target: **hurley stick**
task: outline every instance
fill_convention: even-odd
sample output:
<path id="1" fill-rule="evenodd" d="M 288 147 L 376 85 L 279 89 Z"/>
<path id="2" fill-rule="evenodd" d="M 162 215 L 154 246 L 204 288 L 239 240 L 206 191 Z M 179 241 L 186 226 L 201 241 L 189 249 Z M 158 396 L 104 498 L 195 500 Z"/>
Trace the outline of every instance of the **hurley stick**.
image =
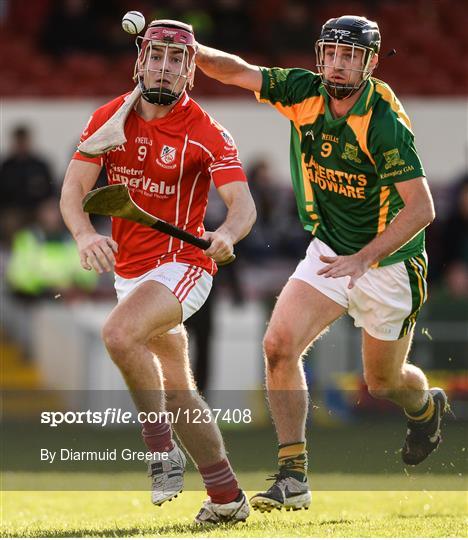
<path id="1" fill-rule="evenodd" d="M 208 249 L 210 242 L 194 235 L 171 224 L 147 212 L 141 208 L 132 200 L 127 187 L 123 184 L 114 184 L 90 191 L 85 197 L 82 204 L 85 212 L 96 214 L 122 218 L 147 226 L 191 244 L 204 250 Z M 221 265 L 229 264 L 235 260 L 234 253 L 228 260 L 216 264 Z"/>

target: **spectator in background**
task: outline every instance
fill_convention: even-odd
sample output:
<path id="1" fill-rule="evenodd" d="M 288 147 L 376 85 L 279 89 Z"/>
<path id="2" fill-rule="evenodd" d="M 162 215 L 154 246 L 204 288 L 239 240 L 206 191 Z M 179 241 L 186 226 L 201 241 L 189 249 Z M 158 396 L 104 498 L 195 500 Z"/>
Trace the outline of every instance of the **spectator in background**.
<path id="1" fill-rule="evenodd" d="M 69 296 L 91 291 L 97 285 L 98 275 L 81 269 L 80 260 L 73 240 L 65 227 L 59 211 L 58 199 L 54 196 L 43 200 L 39 203 L 34 214 L 36 219 L 33 225 L 18 231 L 13 237 L 11 253 L 6 269 L 6 277 L 8 286 L 15 297 L 20 300 L 33 301 L 44 298 L 53 299 L 58 293 L 62 296 Z"/>
<path id="2" fill-rule="evenodd" d="M 296 0 L 286 4 L 280 15 L 274 22 L 272 26 L 270 40 L 270 50 L 276 59 L 280 55 L 286 53 L 295 53 L 303 55 L 310 58 L 313 54 L 314 48 L 314 43 L 309 36 L 319 34 L 319 26 L 313 20 L 309 4 L 301 0 Z"/>
<path id="3" fill-rule="evenodd" d="M 453 268 L 461 268 L 466 275 L 465 282 L 468 282 L 468 173 L 466 173 L 456 185 L 451 209 L 444 230 L 444 247 L 445 247 L 443 259 L 446 266 L 446 274 L 451 272 Z M 464 295 L 468 295 L 468 285 L 464 290 Z"/>
<path id="4" fill-rule="evenodd" d="M 258 212 L 258 216 L 250 235 L 241 243 L 238 250 L 248 261 L 256 264 L 274 259 L 296 259 L 302 255 L 310 240 L 310 235 L 303 230 L 297 219 L 297 208 L 291 187 L 281 183 L 272 170 L 269 159 L 261 158 L 254 161 L 247 173 L 250 187 Z M 273 294 L 278 295 L 279 290 Z"/>
<path id="5" fill-rule="evenodd" d="M 98 33 L 98 18 L 94 12 L 90 3 L 85 0 L 56 0 L 52 6 L 48 16 L 45 21 L 40 39 L 41 48 L 49 54 L 57 57 L 61 57 L 70 53 L 83 52 L 100 52 L 103 46 L 102 40 Z"/>
<path id="6" fill-rule="evenodd" d="M 281 201 L 281 206 L 278 205 L 276 217 L 280 247 L 280 257 L 294 261 L 302 257 L 310 241 L 310 234 L 303 229 L 298 220 L 298 211 L 293 191 L 289 185 L 283 186 L 277 197 L 278 202 Z"/>
<path id="7" fill-rule="evenodd" d="M 241 306 L 244 301 L 244 294 L 241 285 L 241 272 L 237 264 L 233 264 L 220 268 L 208 298 L 202 308 L 188 320 L 185 324 L 188 331 L 190 344 L 195 340 L 195 349 L 192 355 L 194 378 L 198 389 L 204 395 L 210 387 L 213 361 L 213 339 L 215 331 L 215 313 L 217 301 L 223 290 L 228 290 L 232 300 L 236 306 Z"/>
<path id="8" fill-rule="evenodd" d="M 432 343 L 433 353 L 433 369 L 448 370 L 466 370 L 466 360 L 468 356 L 466 341 L 466 324 L 468 320 L 468 174 L 465 174 L 456 185 L 453 194 L 453 200 L 451 209 L 442 229 L 441 239 L 442 255 L 442 282 L 439 287 L 434 290 L 429 299 L 424 315 L 424 322 L 431 333 L 433 328 L 439 333 Z M 450 328 L 447 338 L 437 327 L 441 323 Z"/>
<path id="9" fill-rule="evenodd" d="M 172 0 L 171 2 L 155 5 L 153 3 L 153 11 L 147 11 L 148 15 L 153 19 L 165 19 L 180 20 L 188 24 L 192 25 L 196 33 L 198 40 L 203 42 L 212 43 L 215 24 L 214 20 L 209 11 L 203 4 L 203 2 L 190 0 Z"/>
<path id="10" fill-rule="evenodd" d="M 2 268 L 2 306 L 8 315 L 4 321 L 4 330 L 20 345 L 26 358 L 32 358 L 34 353 L 34 322 L 33 310 L 41 305 L 43 301 L 57 301 L 81 298 L 95 290 L 97 276 L 82 269 L 74 243 L 65 228 L 58 209 L 58 199 L 54 196 L 39 202 L 31 217 L 35 220 L 33 224 L 23 228 L 13 234 L 10 256 L 4 258 L 4 268 Z"/>
<path id="11" fill-rule="evenodd" d="M 46 161 L 35 152 L 33 148 L 30 129 L 24 125 L 18 125 L 13 130 L 11 136 L 11 150 L 0 167 L 0 225 L 1 235 L 0 240 L 4 245 L 8 245 L 13 234 L 21 227 L 28 223 L 32 212 L 40 202 L 52 196 L 55 192 L 51 171 Z"/>
<path id="12" fill-rule="evenodd" d="M 211 13 L 216 24 L 214 29 L 213 40 L 217 47 L 230 50 L 237 52 L 252 52 L 252 31 L 251 18 L 249 12 L 249 4 L 244 0 L 218 0 L 215 5 Z"/>
<path id="13" fill-rule="evenodd" d="M 257 210 L 258 216 L 250 234 L 239 247 L 240 252 L 251 262 L 258 263 L 278 256 L 278 238 L 276 232 L 277 225 L 276 218 L 276 208 L 277 204 L 281 204 L 281 200 L 278 201 L 277 194 L 278 188 L 269 163 L 266 159 L 260 158 L 252 164 L 247 172 L 250 188 Z"/>
<path id="14" fill-rule="evenodd" d="M 213 338 L 215 330 L 215 320 L 214 316 L 218 298 L 222 292 L 228 290 L 233 303 L 238 306 L 242 305 L 244 300 L 244 294 L 241 284 L 241 276 L 242 271 L 239 262 L 218 268 L 217 277 L 214 281 L 210 294 L 201 309 L 189 318 L 185 323 L 189 336 L 191 349 L 195 341 L 195 346 L 192 354 L 194 379 L 199 390 L 204 395 L 209 388 L 212 369 L 212 354 Z M 211 188 L 209 194 L 209 200 L 203 226 L 208 230 L 216 230 L 223 221 L 225 213 L 224 206 L 215 189 Z M 245 238 L 238 246 L 238 248 L 245 243 Z"/>

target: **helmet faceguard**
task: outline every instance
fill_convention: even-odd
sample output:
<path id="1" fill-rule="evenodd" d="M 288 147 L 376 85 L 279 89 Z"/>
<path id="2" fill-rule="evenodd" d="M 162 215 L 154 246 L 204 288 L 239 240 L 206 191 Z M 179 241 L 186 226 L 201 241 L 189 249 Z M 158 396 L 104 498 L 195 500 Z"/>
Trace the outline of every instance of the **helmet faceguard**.
<path id="1" fill-rule="evenodd" d="M 344 16 L 339 18 L 328 20 L 322 28 L 321 34 L 315 46 L 317 61 L 317 68 L 325 88 L 330 97 L 341 100 L 349 97 L 356 93 L 370 77 L 375 66 L 371 67 L 371 62 L 374 56 L 380 51 L 380 33 L 376 23 L 363 17 L 351 16 Z M 341 52 L 345 47 L 350 53 L 348 65 L 354 67 L 344 68 L 337 62 L 339 47 Z M 341 80 L 334 81 L 326 77 L 326 70 L 333 70 L 337 72 Z M 325 56 L 326 46 L 335 48 L 331 63 Z M 359 66 L 353 66 L 358 51 L 362 51 L 362 58 Z M 357 72 L 361 75 L 357 79 L 352 75 Z"/>
<path id="2" fill-rule="evenodd" d="M 167 20 L 156 20 L 151 22 L 143 36 L 137 37 L 136 42 L 138 54 L 134 72 L 134 79 L 139 85 L 144 99 L 152 104 L 161 105 L 171 105 L 179 99 L 187 87 L 191 89 L 193 85 L 195 70 L 195 56 L 197 47 L 192 27 L 179 21 Z"/>

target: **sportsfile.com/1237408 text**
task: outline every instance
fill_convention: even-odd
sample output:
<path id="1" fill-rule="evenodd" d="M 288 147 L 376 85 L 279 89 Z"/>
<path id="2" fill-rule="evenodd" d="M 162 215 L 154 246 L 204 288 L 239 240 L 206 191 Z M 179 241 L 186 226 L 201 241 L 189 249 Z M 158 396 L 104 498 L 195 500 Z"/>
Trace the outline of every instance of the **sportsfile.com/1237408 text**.
<path id="1" fill-rule="evenodd" d="M 252 410 L 247 408 L 229 408 L 225 409 L 217 408 L 200 408 L 188 409 L 178 408 L 172 411 L 154 411 L 146 412 L 142 411 L 135 413 L 117 408 L 108 408 L 102 411 L 43 411 L 40 416 L 41 424 L 57 427 L 64 424 L 90 424 L 104 427 L 108 425 L 127 424 L 135 424 L 147 422 L 167 422 L 173 424 L 181 423 L 204 424 L 221 422 L 231 424 L 248 424 L 252 422 Z"/>

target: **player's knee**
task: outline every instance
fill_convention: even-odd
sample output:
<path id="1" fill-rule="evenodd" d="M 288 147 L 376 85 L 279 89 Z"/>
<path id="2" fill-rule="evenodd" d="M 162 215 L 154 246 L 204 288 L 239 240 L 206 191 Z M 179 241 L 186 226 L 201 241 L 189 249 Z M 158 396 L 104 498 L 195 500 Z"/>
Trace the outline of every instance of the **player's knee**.
<path id="1" fill-rule="evenodd" d="M 169 411 L 177 408 L 185 406 L 190 403 L 191 399 L 191 394 L 190 390 L 186 389 L 181 386 L 174 388 L 167 388 L 167 381 L 165 378 L 165 389 L 166 405 Z"/>
<path id="2" fill-rule="evenodd" d="M 375 385 L 369 386 L 368 387 L 368 391 L 371 396 L 376 399 L 386 399 L 391 396 L 390 395 L 389 389 L 383 386 L 379 386 L 374 384 Z"/>
<path id="3" fill-rule="evenodd" d="M 194 381 L 193 375 L 188 364 L 188 359 L 186 364 L 184 359 L 180 359 L 180 362 L 172 362 L 164 361 L 156 354 L 161 361 L 164 377 L 164 385 L 168 394 L 167 399 L 172 398 L 173 394 L 177 400 L 188 399 L 191 391 L 196 392 L 196 385 Z"/>
<path id="4" fill-rule="evenodd" d="M 102 338 L 107 350 L 115 362 L 131 348 L 132 342 L 128 332 L 123 328 L 111 323 L 106 323 L 102 330 Z"/>
<path id="5" fill-rule="evenodd" d="M 398 389 L 398 381 L 394 377 L 388 376 L 383 376 L 379 377 L 373 376 L 371 377 L 367 376 L 366 379 L 369 394 L 373 397 L 377 399 L 388 399 L 392 397 Z"/>
<path id="6" fill-rule="evenodd" d="M 293 347 L 291 338 L 287 333 L 273 332 L 267 332 L 264 339 L 263 345 L 267 367 L 271 372 L 280 367 L 287 365 L 294 357 Z"/>
<path id="7" fill-rule="evenodd" d="M 180 406 L 182 399 L 181 391 L 182 392 L 183 391 L 173 389 L 169 390 L 166 387 L 165 390 L 166 406 L 167 410 L 171 411 L 175 409 Z"/>

